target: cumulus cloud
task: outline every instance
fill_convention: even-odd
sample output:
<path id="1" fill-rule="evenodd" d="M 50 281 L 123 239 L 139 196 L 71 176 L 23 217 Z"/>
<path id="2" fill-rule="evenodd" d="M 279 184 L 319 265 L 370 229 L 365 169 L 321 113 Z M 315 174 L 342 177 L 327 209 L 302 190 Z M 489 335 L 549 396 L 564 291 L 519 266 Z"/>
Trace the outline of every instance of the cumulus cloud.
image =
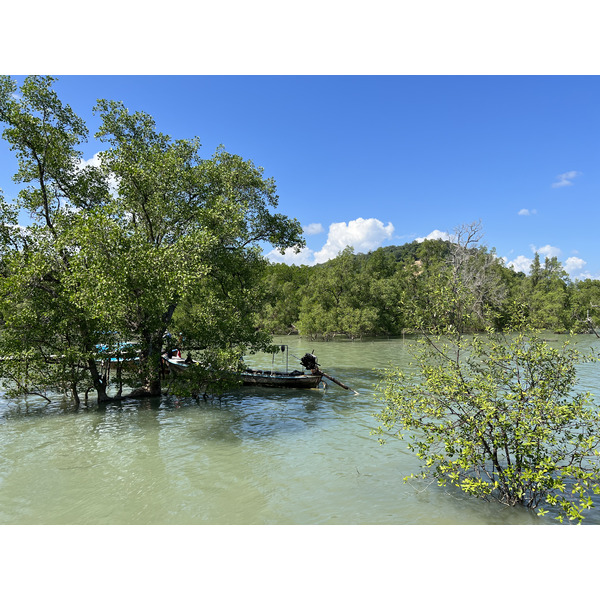
<path id="1" fill-rule="evenodd" d="M 439 230 L 435 230 L 426 236 L 414 240 L 418 242 L 422 242 L 425 240 L 432 240 L 437 239 L 447 241 L 451 241 L 451 236 L 447 232 L 443 232 Z"/>
<path id="2" fill-rule="evenodd" d="M 538 212 L 537 211 L 536 209 L 530 209 L 522 208 L 518 213 L 519 216 L 527 216 L 534 215 Z"/>
<path id="3" fill-rule="evenodd" d="M 321 250 L 314 253 L 315 264 L 325 262 L 335 257 L 348 246 L 352 246 L 356 252 L 367 252 L 377 249 L 387 239 L 391 239 L 394 231 L 394 227 L 391 222 L 386 225 L 374 218 L 365 219 L 359 218 L 353 221 L 330 224 L 327 241 Z"/>
<path id="4" fill-rule="evenodd" d="M 578 257 L 570 257 L 565 260 L 564 267 L 565 271 L 570 275 L 574 275 L 576 271 L 581 271 L 586 264 L 586 261 Z"/>
<path id="5" fill-rule="evenodd" d="M 542 247 L 537 248 L 532 244 L 531 248 L 534 253 L 536 252 L 541 255 L 550 258 L 555 257 L 559 257 L 561 253 L 560 249 L 548 244 Z"/>
<path id="6" fill-rule="evenodd" d="M 291 248 L 286 249 L 283 254 L 275 249 L 272 250 L 265 255 L 268 260 L 277 263 L 284 263 L 288 265 L 292 265 L 313 264 L 314 258 L 314 253 L 310 248 L 305 247 L 297 253 L 295 249 Z"/>
<path id="7" fill-rule="evenodd" d="M 96 153 L 92 158 L 88 159 L 80 159 L 80 166 L 81 168 L 85 168 L 86 166 L 99 167 L 101 166 L 101 161 L 99 153 Z"/>
<path id="8" fill-rule="evenodd" d="M 306 247 L 299 254 L 290 249 L 286 250 L 283 255 L 275 249 L 265 255 L 270 261 L 298 265 L 302 264 L 311 265 L 325 262 L 335 257 L 348 246 L 352 246 L 356 252 L 367 252 L 377 249 L 387 239 L 391 239 L 394 231 L 394 227 L 391 222 L 386 225 L 377 219 L 371 218 L 367 219 L 360 218 L 348 222 L 334 223 L 330 224 L 327 241 L 318 252 Z M 308 235 L 307 230 L 309 226 L 303 230 Z"/>
<path id="9" fill-rule="evenodd" d="M 506 266 L 512 269 L 517 272 L 522 272 L 528 274 L 533 260 L 522 255 L 520 255 L 512 261 L 506 263 Z"/>
<path id="10" fill-rule="evenodd" d="M 562 187 L 574 185 L 573 184 L 572 180 L 576 177 L 581 175 L 583 173 L 576 171 L 571 171 L 564 173 L 557 176 L 558 181 L 554 182 L 552 185 L 553 188 L 557 188 Z"/>
<path id="11" fill-rule="evenodd" d="M 324 231 L 323 225 L 320 223 L 312 223 L 303 228 L 303 230 L 304 234 L 308 236 L 323 233 Z"/>

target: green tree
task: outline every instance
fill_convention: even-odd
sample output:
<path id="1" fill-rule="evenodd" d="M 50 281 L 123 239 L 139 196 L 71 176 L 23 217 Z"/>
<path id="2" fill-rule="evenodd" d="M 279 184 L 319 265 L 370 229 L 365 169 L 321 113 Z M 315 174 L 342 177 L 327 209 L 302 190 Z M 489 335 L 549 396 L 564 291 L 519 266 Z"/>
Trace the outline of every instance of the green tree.
<path id="1" fill-rule="evenodd" d="M 19 180 L 30 185 L 20 193 L 19 206 L 33 214 L 35 225 L 13 237 L 20 245 L 9 257 L 0 308 L 5 319 L 2 347 L 13 355 L 39 363 L 40 383 L 44 383 L 43 364 L 59 360 L 63 371 L 71 369 L 70 383 L 74 397 L 91 383 L 101 401 L 108 399 L 105 375 L 98 371 L 98 344 L 134 340 L 139 350 L 139 368 L 136 375 L 140 393 L 155 395 L 161 393 L 160 358 L 165 333 L 174 325 L 190 348 L 211 356 L 213 370 L 217 371 L 245 346 L 265 347 L 269 340 L 246 322 L 249 302 L 257 299 L 253 289 L 264 265 L 258 245 L 263 240 L 281 248 L 302 244 L 300 223 L 270 210 L 278 205 L 275 184 L 250 162 L 219 149 L 209 160 L 200 158 L 198 140 L 176 140 L 156 131 L 154 120 L 143 112 L 130 113 L 120 102 L 100 100 L 96 108 L 103 122 L 97 136 L 110 147 L 101 154 L 101 168 L 81 169 L 81 154 L 74 148 L 88 136 L 84 123 L 52 92 L 52 78 L 27 78 L 21 89 L 21 100 L 14 99 L 15 85 L 8 77 L 1 80 L 0 119 L 9 125 L 3 132 L 19 159 Z M 205 306 L 190 319 L 176 309 Z M 58 389 L 55 376 L 47 376 L 45 384 Z M 29 371 L 12 379 L 32 382 Z M 109 181 L 115 181 L 115 191 L 110 194 Z"/>
<path id="2" fill-rule="evenodd" d="M 442 338 L 420 340 L 416 354 L 418 370 L 412 374 L 390 369 L 383 380 L 380 389 L 385 406 L 378 416 L 382 423 L 379 431 L 393 430 L 400 439 L 409 436 L 408 446 L 422 462 L 422 471 L 413 477 L 434 478 L 442 485 L 454 485 L 468 494 L 487 499 L 494 498 L 508 505 L 522 505 L 545 514 L 548 505 L 556 507 L 558 519 L 582 521 L 585 510 L 593 506 L 592 495 L 600 493 L 600 468 L 597 449 L 600 442 L 600 415 L 589 394 L 577 391 L 577 363 L 592 358 L 583 356 L 567 342 L 561 348 L 554 348 L 535 334 L 519 332 L 506 337 L 490 332 L 486 335 L 467 339 L 459 335 Z"/>
<path id="3" fill-rule="evenodd" d="M 81 154 L 76 147 L 87 139 L 88 131 L 83 122 L 69 107 L 62 104 L 53 90 L 51 78 L 28 77 L 21 88 L 19 101 L 15 97 L 17 89 L 15 82 L 6 76 L 0 79 L 0 120 L 6 124 L 3 135 L 18 158 L 18 170 L 14 177 L 15 182 L 22 185 L 14 210 L 21 209 L 30 214 L 33 224 L 25 228 L 13 227 L 2 236 L 4 275 L 0 284 L 0 310 L 3 320 L 0 342 L 3 354 L 16 359 L 1 363 L 2 377 L 11 382 L 17 393 L 26 392 L 47 396 L 47 390 L 69 391 L 78 402 L 80 390 L 95 386 L 100 398 L 104 397 L 104 382 L 93 355 L 97 341 L 95 334 L 101 326 L 88 311 L 79 309 L 74 297 L 76 283 L 74 257 L 77 251 L 72 245 L 69 230 L 79 221 L 81 209 L 102 203 L 108 196 L 108 186 L 99 172 L 92 167 L 81 169 Z"/>
<path id="4" fill-rule="evenodd" d="M 297 327 L 302 335 L 312 335 L 321 334 L 328 338 L 338 335 L 346 335 L 353 338 L 377 332 L 378 311 L 371 301 L 369 294 L 370 279 L 362 273 L 362 262 L 355 257 L 351 247 L 347 247 L 334 259 L 325 264 L 317 266 L 312 275 L 308 292 L 302 301 Z"/>
<path id="5" fill-rule="evenodd" d="M 407 312 L 412 315 L 413 327 L 422 331 L 442 332 L 447 331 L 479 331 L 486 328 L 493 320 L 494 314 L 506 299 L 507 289 L 500 275 L 502 266 L 496 256 L 485 247 L 480 245 L 482 238 L 482 229 L 479 221 L 456 229 L 451 243 L 435 246 L 430 239 L 425 249 L 428 257 L 424 266 L 423 261 L 418 264 L 417 276 L 413 283 L 414 292 L 407 296 Z"/>
<path id="6" fill-rule="evenodd" d="M 523 281 L 520 302 L 528 307 L 528 314 L 531 325 L 537 328 L 549 329 L 561 333 L 569 331 L 574 323 L 569 305 L 570 281 L 567 274 L 556 257 L 546 257 L 542 266 L 536 252 L 530 271 L 530 277 Z"/>
<path id="7" fill-rule="evenodd" d="M 600 336 L 600 281 L 596 280 L 587 279 L 582 281 L 576 281 L 571 289 L 570 305 L 572 313 L 573 329 L 578 332 L 594 332 Z"/>
<path id="8" fill-rule="evenodd" d="M 265 271 L 263 282 L 266 298 L 261 310 L 256 319 L 257 326 L 268 332 L 282 334 L 297 333 L 296 325 L 299 318 L 300 308 L 303 298 L 310 292 L 309 284 L 312 270 L 307 266 L 300 266 L 281 264 L 270 264 Z"/>
<path id="9" fill-rule="evenodd" d="M 97 105 L 103 122 L 97 136 L 112 147 L 101 155 L 103 163 L 119 182 L 119 193 L 115 202 L 127 220 L 120 223 L 120 230 L 135 241 L 126 260 L 135 267 L 129 280 L 113 279 L 110 284 L 111 289 L 122 289 L 124 293 L 142 290 L 136 303 L 122 305 L 129 329 L 143 340 L 142 357 L 147 367 L 145 387 L 154 395 L 159 391 L 160 381 L 159 372 L 162 341 L 177 308 L 183 300 L 194 305 L 193 318 L 184 319 L 181 313 L 176 323 L 189 347 L 202 349 L 207 355 L 216 343 L 220 351 L 229 346 L 234 354 L 240 354 L 240 345 L 264 345 L 266 339 L 254 333 L 253 320 L 248 310 L 249 303 L 257 298 L 251 292 L 265 264 L 259 255 L 258 242 L 266 241 L 280 247 L 301 244 L 299 223 L 278 214 L 272 215 L 268 209 L 277 205 L 275 184 L 250 162 L 219 149 L 210 160 L 202 160 L 198 155 L 199 141 L 172 140 L 167 136 L 156 132 L 153 119 L 144 113 L 129 113 L 121 103 L 102 101 Z M 215 357 L 212 351 L 210 359 L 214 368 Z"/>

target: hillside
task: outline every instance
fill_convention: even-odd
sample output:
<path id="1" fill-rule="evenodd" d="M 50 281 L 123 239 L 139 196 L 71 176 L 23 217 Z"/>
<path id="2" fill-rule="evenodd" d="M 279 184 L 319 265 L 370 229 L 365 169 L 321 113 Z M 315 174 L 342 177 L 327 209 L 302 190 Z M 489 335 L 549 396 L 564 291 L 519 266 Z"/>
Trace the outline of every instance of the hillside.
<path id="1" fill-rule="evenodd" d="M 595 280 L 571 281 L 556 257 L 541 262 L 536 254 L 530 274 L 518 273 L 508 268 L 488 248 L 436 240 L 426 240 L 398 246 L 387 246 L 368 253 L 355 254 L 350 247 L 326 263 L 313 266 L 290 266 L 282 264 L 268 264 L 264 278 L 265 304 L 257 316 L 257 327 L 275 334 L 294 333 L 327 339 L 340 335 L 356 338 L 364 336 L 395 335 L 422 329 L 439 331 L 460 319 L 460 326 L 469 331 L 481 330 L 489 325 L 499 330 L 521 318 L 533 326 L 558 332 L 592 332 L 591 324 L 600 322 L 600 282 Z M 449 301 L 461 297 L 460 316 Z"/>

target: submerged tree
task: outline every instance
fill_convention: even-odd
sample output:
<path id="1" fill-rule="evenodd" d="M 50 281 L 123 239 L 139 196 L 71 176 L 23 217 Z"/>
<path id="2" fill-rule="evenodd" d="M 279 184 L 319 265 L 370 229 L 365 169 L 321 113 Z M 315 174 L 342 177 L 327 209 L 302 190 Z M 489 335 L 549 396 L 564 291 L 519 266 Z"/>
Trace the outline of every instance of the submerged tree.
<path id="1" fill-rule="evenodd" d="M 3 274 L 0 309 L 4 321 L 0 341 L 2 352 L 17 359 L 2 364 L 2 375 L 13 381 L 15 391 L 40 392 L 44 388 L 64 391 L 65 381 L 76 400 L 80 392 L 94 388 L 100 401 L 108 399 L 106 376 L 98 369 L 98 346 L 110 342 L 115 349 L 123 341 L 136 342 L 140 366 L 135 375 L 140 393 L 152 395 L 161 393 L 160 358 L 166 332 L 173 326 L 189 348 L 209 355 L 216 371 L 247 347 L 255 349 L 268 345 L 268 338 L 239 321 L 246 319 L 248 302 L 256 298 L 254 287 L 264 263 L 257 248 L 263 240 L 281 248 L 303 244 L 299 222 L 269 211 L 277 205 L 275 184 L 250 162 L 219 149 L 209 160 L 200 158 L 198 140 L 176 140 L 156 131 L 154 120 L 143 112 L 130 113 L 121 103 L 102 100 L 96 107 L 103 121 L 97 137 L 110 145 L 100 156 L 101 166 L 83 167 L 77 145 L 85 141 L 88 133 L 84 123 L 60 101 L 52 88 L 53 78 L 27 77 L 16 98 L 16 84 L 7 76 L 0 81 L 0 120 L 7 124 L 3 134 L 20 160 L 16 180 L 28 186 L 21 191 L 16 206 L 29 212 L 34 224 L 25 228 L 13 227 L 2 239 Z M 173 321 L 180 306 L 190 313 L 203 306 L 205 318 L 185 318 L 185 312 Z"/>
<path id="2" fill-rule="evenodd" d="M 77 288 L 75 258 L 78 250 L 72 246 L 69 231 L 81 219 L 81 209 L 100 205 L 108 199 L 108 188 L 99 172 L 92 167 L 81 169 L 81 155 L 76 146 L 87 139 L 87 129 L 82 121 L 69 107 L 62 104 L 53 90 L 50 78 L 27 78 L 20 90 L 20 98 L 16 98 L 16 84 L 7 76 L 0 79 L 0 120 L 6 124 L 3 135 L 18 158 L 19 168 L 13 179 L 22 186 L 14 208 L 26 211 L 33 223 L 27 227 L 18 227 L 14 215 L 12 228 L 3 239 L 3 275 L 0 285 L 0 311 L 3 320 L 0 342 L 3 355 L 12 358 L 0 365 L 1 375 L 17 393 L 37 393 L 45 397 L 50 390 L 69 391 L 78 402 L 79 392 L 95 385 L 101 399 L 104 391 L 102 378 L 93 355 L 97 341 L 95 332 L 102 327 L 89 312 L 78 307 L 74 294 Z"/>
<path id="3" fill-rule="evenodd" d="M 417 354 L 417 372 L 407 373 L 391 369 L 382 381 L 381 390 L 385 406 L 378 418 L 383 422 L 379 431 L 393 430 L 400 439 L 409 436 L 408 446 L 422 462 L 422 471 L 417 477 L 433 477 L 442 485 L 454 485 L 469 494 L 486 499 L 494 498 L 508 505 L 521 505 L 547 513 L 542 505 L 557 507 L 559 520 L 566 518 L 579 522 L 584 518 L 583 512 L 593 506 L 592 496 L 600 492 L 600 464 L 598 460 L 598 447 L 600 443 L 600 414 L 589 393 L 577 391 L 576 365 L 591 356 L 583 356 L 567 342 L 560 348 L 553 347 L 535 334 L 517 333 L 505 337 L 491 331 L 486 335 L 467 339 L 459 335 L 438 339 L 422 339 Z"/>

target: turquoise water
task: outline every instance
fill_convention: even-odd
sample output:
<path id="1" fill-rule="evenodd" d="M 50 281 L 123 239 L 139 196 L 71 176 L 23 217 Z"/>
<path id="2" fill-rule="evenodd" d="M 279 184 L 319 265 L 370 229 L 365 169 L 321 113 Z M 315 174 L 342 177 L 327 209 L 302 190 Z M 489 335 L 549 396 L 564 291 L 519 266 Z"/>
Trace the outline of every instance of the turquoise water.
<path id="1" fill-rule="evenodd" d="M 0 400 L 0 524 L 519 524 L 553 524 L 553 519 L 540 519 L 528 511 L 473 499 L 434 485 L 418 488 L 402 482 L 403 477 L 418 469 L 417 460 L 395 439 L 382 446 L 370 432 L 378 423 L 372 415 L 380 410 L 374 388 L 379 378 L 379 370 L 391 364 L 408 364 L 407 342 L 400 340 L 314 342 L 297 337 L 276 338 L 276 342 L 290 345 L 290 353 L 299 356 L 314 350 L 324 370 L 357 391 L 356 395 L 331 383 L 325 390 L 288 390 L 244 388 L 210 402 L 166 398 L 78 408 L 57 401 L 50 404 L 33 399 L 16 401 Z M 584 365 L 581 370 L 581 386 L 598 393 L 597 365 Z M 578 343 L 600 349 L 597 339 L 581 335 Z M 271 356 L 248 360 L 256 366 L 271 367 Z M 598 510 L 586 518 L 587 523 L 599 523 Z M 285 369 L 285 359 L 279 356 L 273 366 Z M 290 355 L 290 368 L 296 368 L 296 359 Z"/>

